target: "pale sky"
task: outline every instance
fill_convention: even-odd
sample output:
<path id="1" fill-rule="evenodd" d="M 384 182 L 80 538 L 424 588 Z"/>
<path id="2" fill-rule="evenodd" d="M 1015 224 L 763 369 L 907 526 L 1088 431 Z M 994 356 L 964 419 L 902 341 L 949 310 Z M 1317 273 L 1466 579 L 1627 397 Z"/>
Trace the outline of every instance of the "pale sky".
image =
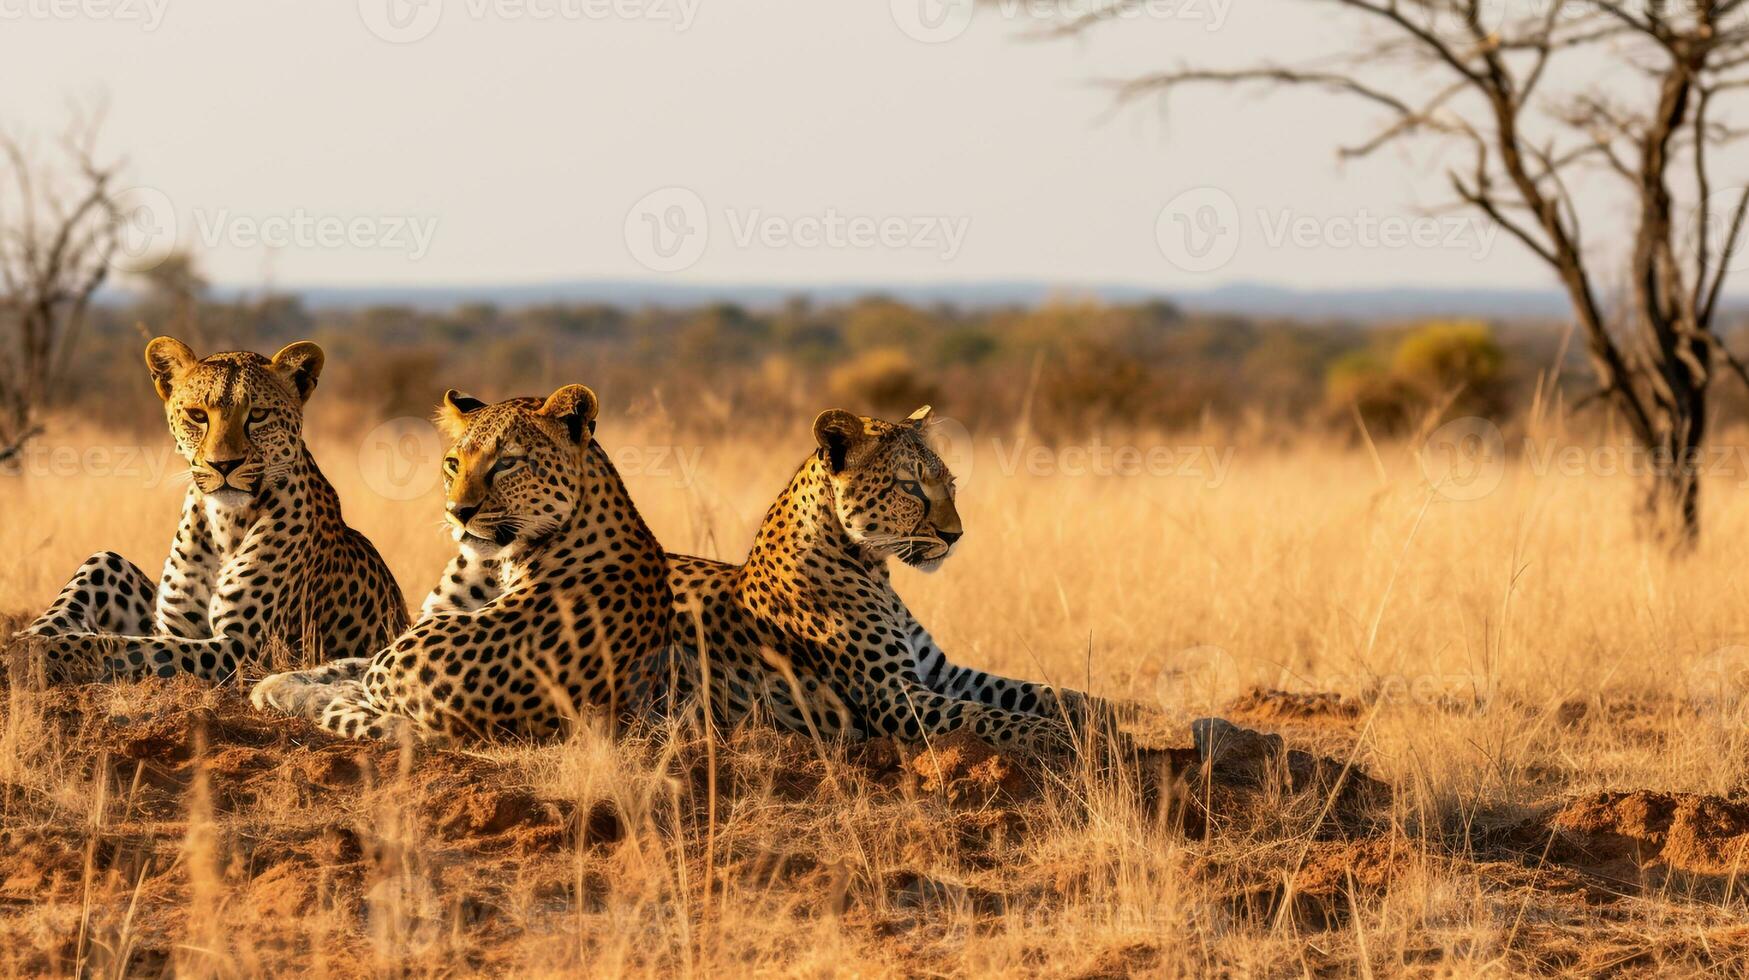
<path id="1" fill-rule="evenodd" d="M 1171 103 L 1116 109 L 1100 81 L 1195 60 L 1224 65 L 1255 57 L 1289 61 L 1339 45 L 1352 25 L 1322 5 L 1274 0 L 1161 0 L 1150 14 L 1073 41 L 1029 41 L 1024 6 L 982 7 L 956 37 L 926 44 L 901 28 L 940 0 L 448 0 L 160 0 L 0 0 L 0 122 L 16 130 L 51 132 L 70 97 L 108 92 L 108 146 L 126 154 L 149 206 L 173 211 L 175 241 L 197 253 L 210 277 L 228 284 L 476 284 L 595 278 L 715 282 L 969 281 L 1012 278 L 1195 287 L 1245 280 L 1301 287 L 1554 285 L 1514 242 L 1471 224 L 1425 217 L 1445 186 L 1429 152 L 1397 153 L 1342 166 L 1334 148 L 1380 120 L 1364 106 L 1317 94 L 1189 93 Z M 1176 245 L 1238 216 L 1225 252 Z"/>

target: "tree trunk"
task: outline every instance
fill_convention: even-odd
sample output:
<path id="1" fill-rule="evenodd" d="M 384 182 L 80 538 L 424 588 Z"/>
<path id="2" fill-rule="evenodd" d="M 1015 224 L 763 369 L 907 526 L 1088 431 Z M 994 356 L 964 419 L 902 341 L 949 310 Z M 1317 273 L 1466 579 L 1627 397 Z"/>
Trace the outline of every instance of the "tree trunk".
<path id="1" fill-rule="evenodd" d="M 1676 553 L 1687 552 L 1697 543 L 1700 529 L 1699 493 L 1704 457 L 1702 448 L 1705 426 L 1705 387 L 1696 386 L 1678 403 L 1663 427 L 1657 444 L 1651 446 L 1652 459 L 1642 510 L 1647 529 Z"/>

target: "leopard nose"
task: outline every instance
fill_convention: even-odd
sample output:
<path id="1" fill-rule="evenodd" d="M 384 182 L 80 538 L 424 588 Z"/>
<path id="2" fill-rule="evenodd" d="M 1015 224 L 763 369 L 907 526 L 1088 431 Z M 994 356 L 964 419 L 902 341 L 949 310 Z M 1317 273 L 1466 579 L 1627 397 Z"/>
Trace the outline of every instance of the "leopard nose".
<path id="1" fill-rule="evenodd" d="M 479 511 L 479 506 L 475 505 L 458 505 L 451 507 L 451 512 L 464 528 Z"/>
<path id="2" fill-rule="evenodd" d="M 952 531 L 938 530 L 938 535 L 943 542 L 950 546 L 952 545 L 963 536 L 963 531 Z"/>
<path id="3" fill-rule="evenodd" d="M 244 457 L 227 460 L 208 460 L 208 465 L 222 477 L 226 477 L 245 462 Z"/>

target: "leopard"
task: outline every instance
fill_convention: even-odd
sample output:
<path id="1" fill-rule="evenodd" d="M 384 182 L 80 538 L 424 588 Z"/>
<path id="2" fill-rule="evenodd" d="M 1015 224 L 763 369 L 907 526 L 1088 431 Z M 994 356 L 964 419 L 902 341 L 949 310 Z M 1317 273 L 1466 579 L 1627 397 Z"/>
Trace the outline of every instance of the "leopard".
<path id="1" fill-rule="evenodd" d="M 307 340 L 288 344 L 271 357 L 252 352 L 218 352 L 201 357 L 179 339 L 160 335 L 145 346 L 146 364 L 177 451 L 188 464 L 190 479 L 169 556 L 157 581 L 116 551 L 98 552 L 81 563 L 48 609 L 14 636 L 42 658 L 45 680 L 54 684 L 186 675 L 223 683 L 260 667 L 273 642 L 313 660 L 370 652 L 405 629 L 410 619 L 399 585 L 371 541 L 346 524 L 337 492 L 321 471 L 303 438 L 304 413 L 326 361 L 322 347 Z"/>
<path id="2" fill-rule="evenodd" d="M 833 408 L 818 415 L 812 426 L 816 444 L 759 523 L 747 560 L 738 564 L 681 554 L 668 555 L 675 627 L 664 670 L 669 712 L 689 710 L 717 725 L 737 725 L 756 714 L 819 739 L 858 740 L 882 736 L 913 745 L 962 729 L 998 748 L 1071 755 L 1092 744 L 1115 745 L 1117 714 L 1109 703 L 1079 691 L 997 675 L 952 661 L 893 588 L 890 561 L 933 573 L 955 550 L 965 531 L 956 504 L 957 480 L 925 434 L 933 410 L 926 405 L 898 423 Z"/>
<path id="3" fill-rule="evenodd" d="M 412 627 L 369 658 L 354 658 L 266 677 L 250 692 L 254 707 L 300 716 L 339 736 L 446 744 L 505 739 L 547 740 L 602 717 L 615 727 L 633 724 L 659 692 L 655 668 L 668 641 L 671 601 L 664 553 L 595 435 L 600 400 L 589 387 L 572 383 L 542 398 L 521 397 L 490 404 L 451 388 L 437 410 L 436 423 L 452 444 L 442 460 L 446 522 L 458 547 Z"/>

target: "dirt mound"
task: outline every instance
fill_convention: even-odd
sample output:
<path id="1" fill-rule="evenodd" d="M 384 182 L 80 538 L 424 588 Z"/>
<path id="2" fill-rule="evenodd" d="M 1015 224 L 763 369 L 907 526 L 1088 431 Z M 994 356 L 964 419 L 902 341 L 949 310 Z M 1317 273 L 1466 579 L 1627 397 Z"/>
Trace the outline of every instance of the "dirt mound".
<path id="1" fill-rule="evenodd" d="M 1433 860 L 1417 844 L 1400 837 L 1388 835 L 1358 840 L 1312 842 L 1296 852 L 1282 852 L 1265 865 L 1241 869 L 1225 864 L 1212 864 L 1192 869 L 1199 876 L 1215 880 L 1269 878 L 1264 882 L 1232 893 L 1225 903 L 1227 913 L 1250 924 L 1271 925 L 1285 919 L 1298 928 L 1316 930 L 1341 928 L 1357 905 L 1384 895 L 1393 887 L 1411 879 L 1419 866 Z"/>
<path id="2" fill-rule="evenodd" d="M 1162 850 L 1204 888 L 1200 915 L 1243 929 L 1347 930 L 1357 909 L 1371 915 L 1454 877 L 1483 882 L 1514 918 L 1533 905 L 1525 930 L 1553 949 L 1566 922 L 1614 928 L 1588 909 L 1628 917 L 1624 896 L 1677 896 L 1733 911 L 1744 901 L 1732 884 L 1749 860 L 1749 804 L 1714 797 L 1644 792 L 1594 794 L 1493 821 L 1495 831 L 1450 842 L 1409 835 L 1393 816 L 1393 789 L 1350 762 L 1354 730 L 1318 721 L 1352 719 L 1359 708 L 1333 697 L 1254 692 L 1244 702 L 1246 718 L 1274 714 L 1286 736 L 1209 718 L 1193 725 L 1194 744 L 1123 756 L 1135 779 L 1085 784 L 1078 769 L 997 750 L 962 732 L 909 748 L 882 739 L 839 747 L 760 726 L 704 737 L 450 751 L 335 739 L 299 721 L 253 712 L 238 692 L 179 681 L 30 692 L 28 701 L 0 696 L 8 731 L 23 733 L 25 771 L 53 777 L 0 781 L 0 973 L 198 973 L 191 950 L 231 941 L 202 934 L 206 922 L 246 922 L 249 973 L 307 968 L 313 922 L 325 923 L 331 973 L 378 973 L 385 962 L 422 964 L 433 972 L 514 971 L 531 936 L 558 935 L 584 917 L 626 914 L 624 881 L 647 882 L 653 860 L 689 890 L 635 902 L 670 903 L 777 893 L 797 920 L 834 920 L 876 944 L 906 945 L 911 966 L 946 969 L 933 952 L 954 928 L 984 929 L 1099 889 L 1137 865 L 1114 837 L 1097 849 L 1063 843 L 1079 819 L 1100 833 L 1099 807 L 1140 807 Z M 898 847 L 893 860 L 869 865 L 823 845 L 852 821 Z M 1165 948 L 1118 944 L 1088 956 L 1088 975 L 1113 975 L 1157 963 Z M 1601 962 L 1588 946 L 1555 965 Z M 607 776 L 611 790 L 569 793 Z"/>
<path id="3" fill-rule="evenodd" d="M 1320 807 L 1335 826 L 1351 831 L 1365 828 L 1391 801 L 1392 789 L 1352 763 L 1288 747 L 1282 736 L 1242 728 L 1221 718 L 1204 718 L 1190 725 L 1200 763 L 1199 777 L 1206 784 L 1223 786 L 1230 798 L 1247 790 L 1272 798 L 1277 794 L 1299 797 L 1302 804 Z"/>
<path id="4" fill-rule="evenodd" d="M 1742 900 L 1741 890 L 1732 884 L 1749 869 L 1749 805 L 1707 795 L 1642 791 L 1596 793 L 1574 799 L 1485 837 L 1487 848 L 1562 880 L 1543 884 L 1550 889 L 1566 887 L 1585 892 L 1593 901 L 1612 901 L 1620 897 L 1666 891 L 1681 893 L 1704 901 Z"/>
<path id="5" fill-rule="evenodd" d="M 1671 715 L 1687 712 L 1686 706 L 1674 700 L 1634 694 L 1605 697 L 1600 695 L 1587 698 L 1574 698 L 1563 700 L 1552 708 L 1553 719 L 1560 728 L 1584 734 L 1649 746 L 1661 746 L 1667 737 L 1666 726 Z M 1540 715 L 1546 710 L 1544 705 L 1527 706 L 1527 713 Z"/>
<path id="6" fill-rule="evenodd" d="M 912 754 L 904 764 L 907 771 L 916 778 L 922 792 L 938 793 L 951 802 L 980 806 L 1001 798 L 1015 803 L 1036 797 L 1039 788 L 1032 768 L 1021 760 L 997 750 L 962 728 L 943 738 L 939 738 Z"/>
<path id="7" fill-rule="evenodd" d="M 102 959 L 123 934 L 126 965 L 138 970 L 172 962 L 214 893 L 243 904 L 259 921 L 260 947 L 294 949 L 299 917 L 322 914 L 353 922 L 407 904 L 402 898 L 444 894 L 449 902 L 495 902 L 518 874 L 538 880 L 576 850 L 624 833 L 613 808 L 601 803 L 579 816 L 574 802 L 542 798 L 513 763 L 478 755 L 339 740 L 296 720 L 255 712 L 239 693 L 185 681 L 136 685 L 73 687 L 31 692 L 30 715 L 10 723 L 37 727 L 37 749 L 80 799 L 45 793 L 42 787 L 5 783 L 6 819 L 0 833 L 0 908 L 53 917 L 65 909 L 89 909 L 89 923 L 64 947 L 36 950 L 29 961 L 0 958 L 0 973 L 14 968 L 55 973 L 107 972 Z"/>
<path id="8" fill-rule="evenodd" d="M 1238 697 L 1228 704 L 1225 710 L 1231 715 L 1261 722 L 1330 722 L 1349 723 L 1361 719 L 1364 707 L 1357 702 L 1329 692 L 1299 693 L 1271 689 L 1255 688 Z"/>
<path id="9" fill-rule="evenodd" d="M 1749 870 L 1749 806 L 1711 796 L 1637 791 L 1595 794 L 1568 803 L 1553 815 L 1548 824 L 1601 859 L 1632 861 L 1639 868 L 1657 866 L 1698 875 L 1733 876 Z"/>

